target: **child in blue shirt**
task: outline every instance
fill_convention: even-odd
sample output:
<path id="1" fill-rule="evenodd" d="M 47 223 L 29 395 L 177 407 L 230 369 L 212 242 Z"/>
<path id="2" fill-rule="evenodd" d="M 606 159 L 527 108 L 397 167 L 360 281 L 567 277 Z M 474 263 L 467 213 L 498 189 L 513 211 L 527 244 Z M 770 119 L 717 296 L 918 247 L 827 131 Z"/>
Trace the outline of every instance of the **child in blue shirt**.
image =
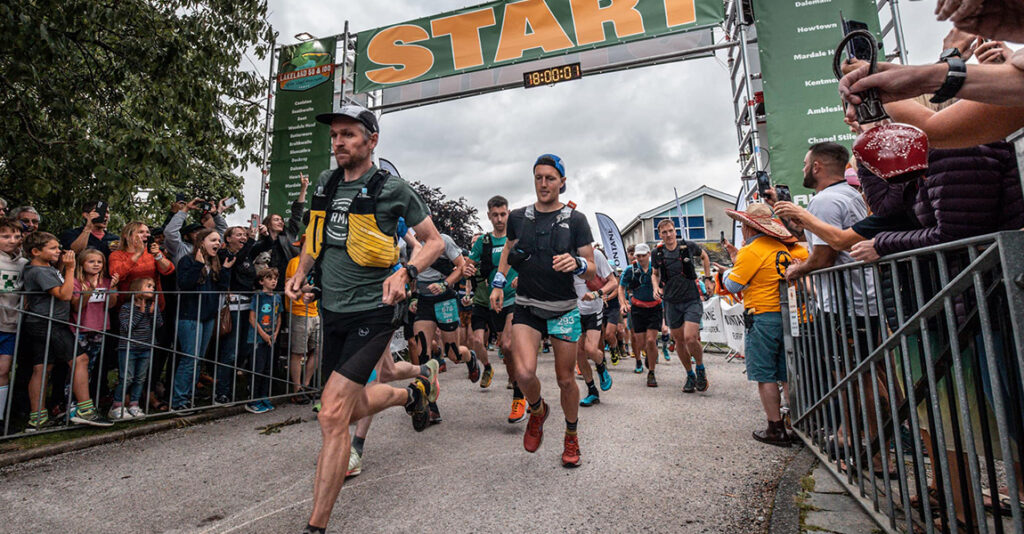
<path id="1" fill-rule="evenodd" d="M 253 298 L 250 314 L 250 323 L 253 331 L 249 341 L 256 344 L 253 365 L 253 381 L 252 396 L 254 400 L 246 405 L 246 410 L 252 413 L 267 413 L 275 408 L 266 398 L 270 392 L 270 376 L 273 347 L 280 329 L 280 313 L 283 302 L 282 295 L 273 293 L 277 286 L 279 274 L 277 270 L 272 268 L 262 268 L 257 275 L 257 280 L 263 290 Z"/>

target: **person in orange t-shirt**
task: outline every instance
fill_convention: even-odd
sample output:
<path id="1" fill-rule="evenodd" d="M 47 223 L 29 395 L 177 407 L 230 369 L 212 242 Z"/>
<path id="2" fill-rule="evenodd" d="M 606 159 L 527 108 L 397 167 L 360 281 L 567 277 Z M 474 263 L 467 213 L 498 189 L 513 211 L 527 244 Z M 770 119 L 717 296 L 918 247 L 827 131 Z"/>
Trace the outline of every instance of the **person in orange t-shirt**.
<path id="1" fill-rule="evenodd" d="M 148 226 L 144 223 L 136 221 L 127 224 L 122 231 L 119 250 L 112 251 L 109 258 L 109 271 L 112 276 L 116 275 L 119 281 L 117 287 L 118 292 L 127 292 L 135 279 L 150 278 L 154 280 L 159 309 L 163 311 L 165 303 L 159 275 L 167 275 L 175 271 L 175 265 L 161 251 L 159 245 L 153 242 L 147 243 L 151 235 Z M 131 300 L 131 295 L 122 293 L 118 297 L 118 306 Z"/>
<path id="2" fill-rule="evenodd" d="M 318 309 L 318 301 L 307 302 L 303 299 L 289 299 L 285 300 L 289 311 L 289 329 L 290 359 L 289 364 L 293 385 L 293 391 L 298 393 L 306 389 L 314 374 L 317 364 L 317 354 L 321 330 L 321 321 Z M 297 271 L 299 260 L 298 255 L 289 261 L 286 268 L 286 279 L 290 279 Z M 298 404 L 307 404 L 312 401 L 306 396 L 296 395 L 292 400 Z"/>

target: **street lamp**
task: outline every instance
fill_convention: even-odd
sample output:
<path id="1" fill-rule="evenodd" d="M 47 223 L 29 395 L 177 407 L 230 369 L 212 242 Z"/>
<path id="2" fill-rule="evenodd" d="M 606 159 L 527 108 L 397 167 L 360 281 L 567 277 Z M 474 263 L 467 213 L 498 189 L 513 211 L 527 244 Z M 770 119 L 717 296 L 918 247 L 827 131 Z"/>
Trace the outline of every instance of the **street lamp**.
<path id="1" fill-rule="evenodd" d="M 294 35 L 295 38 L 299 41 L 304 42 L 316 39 L 316 37 L 311 34 L 307 32 L 302 32 Z"/>

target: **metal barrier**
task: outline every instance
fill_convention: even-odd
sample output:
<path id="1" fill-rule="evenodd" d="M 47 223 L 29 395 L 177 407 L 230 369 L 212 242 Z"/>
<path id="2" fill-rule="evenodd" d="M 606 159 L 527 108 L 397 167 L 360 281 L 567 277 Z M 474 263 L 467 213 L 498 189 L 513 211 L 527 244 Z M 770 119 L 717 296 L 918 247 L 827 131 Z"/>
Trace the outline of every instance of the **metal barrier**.
<path id="1" fill-rule="evenodd" d="M 208 292 L 186 291 L 148 292 L 159 305 L 145 306 L 141 292 L 110 291 L 76 292 L 78 322 L 52 319 L 55 302 L 52 298 L 48 315 L 25 310 L 24 302 L 32 293 L 21 292 L 15 353 L 10 375 L 7 402 L 0 405 L 0 440 L 16 438 L 32 433 L 67 430 L 77 401 L 87 394 L 101 415 L 107 415 L 110 400 L 120 399 L 125 410 L 134 399 L 144 414 L 124 420 L 188 414 L 194 411 L 270 399 L 292 397 L 301 384 L 309 383 L 302 391 L 307 396 L 318 392 L 322 383 L 322 331 L 318 317 L 295 316 L 284 304 L 289 300 L 282 293 L 236 292 L 217 294 L 214 318 L 202 321 L 184 319 L 182 305 L 195 301 L 195 317 L 200 317 Z M 260 295 L 280 295 L 280 332 L 272 345 L 257 337 L 250 320 L 250 308 Z M 66 406 L 54 426 L 36 431 L 28 427 L 26 417 L 32 406 L 51 411 Z M 99 329 L 91 329 L 80 324 L 87 305 L 108 306 Z M 56 354 L 63 342 L 54 337 L 55 329 L 68 329 L 75 339 L 73 354 Z M 88 365 L 88 390 L 74 381 L 81 365 Z M 221 336 L 222 308 L 228 308 L 232 323 L 230 332 Z M 315 343 L 316 350 L 293 354 L 291 349 L 307 347 L 297 335 Z M 157 411 L 153 399 L 168 406 L 167 411 Z M 149 329 L 146 324 L 156 324 L 158 315 L 163 321 L 162 327 Z M 141 382 L 135 375 L 140 372 L 146 376 Z M 141 337 L 138 328 L 150 331 Z"/>
<path id="2" fill-rule="evenodd" d="M 1024 495 L 1021 467 L 1024 450 L 1024 232 L 1001 232 L 884 257 L 872 264 L 855 263 L 812 272 L 782 295 L 786 353 L 790 382 L 790 405 L 793 429 L 886 532 L 1024 532 L 1021 500 Z"/>

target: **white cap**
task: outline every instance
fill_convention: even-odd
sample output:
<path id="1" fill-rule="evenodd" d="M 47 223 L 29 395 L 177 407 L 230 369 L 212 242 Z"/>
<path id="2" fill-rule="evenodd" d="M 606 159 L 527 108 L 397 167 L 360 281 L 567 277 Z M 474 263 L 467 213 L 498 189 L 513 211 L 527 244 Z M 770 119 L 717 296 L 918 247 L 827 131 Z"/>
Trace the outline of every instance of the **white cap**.
<path id="1" fill-rule="evenodd" d="M 641 243 L 635 247 L 634 254 L 650 254 L 651 251 L 649 246 L 645 243 Z"/>

